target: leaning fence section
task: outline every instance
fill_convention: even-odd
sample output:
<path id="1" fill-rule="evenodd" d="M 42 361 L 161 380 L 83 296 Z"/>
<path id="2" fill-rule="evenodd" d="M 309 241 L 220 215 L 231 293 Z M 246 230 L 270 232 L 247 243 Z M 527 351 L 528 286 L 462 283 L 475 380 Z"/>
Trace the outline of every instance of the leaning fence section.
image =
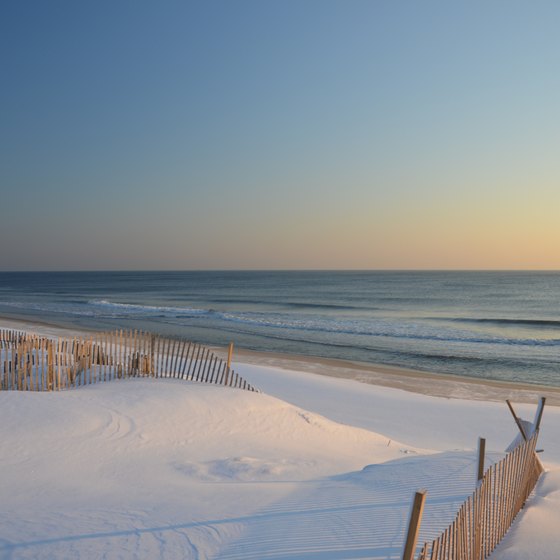
<path id="1" fill-rule="evenodd" d="M 228 360 L 221 359 L 210 349 L 200 344 L 184 340 L 172 339 L 137 330 L 120 330 L 92 334 L 84 337 L 61 337 L 54 339 L 24 332 L 0 330 L 0 390 L 51 391 L 123 378 L 138 377 L 172 378 L 219 385 L 253 391 L 257 390 L 231 368 L 231 346 Z"/>
<path id="2" fill-rule="evenodd" d="M 453 522 L 433 541 L 424 543 L 416 560 L 484 560 L 492 553 L 504 536 L 535 486 L 543 470 L 535 451 L 538 434 L 537 430 L 529 439 L 517 447 L 502 460 L 492 465 L 485 473 L 476 489 L 461 506 Z"/>

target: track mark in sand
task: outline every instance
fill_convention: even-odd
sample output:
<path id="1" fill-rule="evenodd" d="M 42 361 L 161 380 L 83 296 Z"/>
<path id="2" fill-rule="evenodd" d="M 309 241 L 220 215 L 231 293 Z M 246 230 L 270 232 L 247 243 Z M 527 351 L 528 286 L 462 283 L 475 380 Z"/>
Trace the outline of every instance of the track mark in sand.
<path id="1" fill-rule="evenodd" d="M 137 431 L 136 424 L 133 418 L 109 407 L 102 407 L 109 413 L 109 417 L 102 429 L 100 431 L 98 435 L 104 439 L 109 440 L 120 440 L 128 437 Z"/>

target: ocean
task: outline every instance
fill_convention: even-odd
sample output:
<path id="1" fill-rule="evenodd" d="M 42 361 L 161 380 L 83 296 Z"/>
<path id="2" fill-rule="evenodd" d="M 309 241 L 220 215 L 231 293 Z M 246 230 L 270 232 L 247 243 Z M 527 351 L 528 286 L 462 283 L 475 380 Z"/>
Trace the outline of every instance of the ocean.
<path id="1" fill-rule="evenodd" d="M 324 271 L 284 271 L 136 272 L 0 272 L 0 316 L 46 322 L 60 326 L 93 329 L 136 328 L 215 345 L 225 345 L 232 340 L 238 348 L 307 355 L 389 365 L 477 378 L 560 386 L 560 272 Z"/>

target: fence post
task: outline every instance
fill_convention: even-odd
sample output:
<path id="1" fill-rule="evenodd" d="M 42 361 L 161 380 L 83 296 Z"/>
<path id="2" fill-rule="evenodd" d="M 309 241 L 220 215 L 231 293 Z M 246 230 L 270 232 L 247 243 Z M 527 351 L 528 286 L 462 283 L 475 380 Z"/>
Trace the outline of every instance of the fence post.
<path id="1" fill-rule="evenodd" d="M 155 358 L 154 354 L 155 342 L 155 335 L 151 333 L 150 338 L 149 363 L 149 373 L 150 375 L 155 377 Z"/>
<path id="2" fill-rule="evenodd" d="M 528 441 L 528 435 L 526 434 L 520 419 L 515 412 L 511 403 L 507 398 L 506 402 L 509 409 L 515 421 L 522 436 L 524 441 Z"/>
<path id="3" fill-rule="evenodd" d="M 537 432 L 540 428 L 543 412 L 546 400 L 546 398 L 542 396 L 539 400 L 539 404 L 536 413 L 534 423 L 533 433 Z"/>
<path id="4" fill-rule="evenodd" d="M 484 473 L 485 451 L 485 445 L 486 441 L 485 438 L 479 437 L 478 444 L 478 456 L 477 479 L 477 484 L 482 480 Z"/>
<path id="5" fill-rule="evenodd" d="M 47 391 L 51 391 L 53 389 L 54 369 L 53 341 L 49 339 L 47 342 Z"/>
<path id="6" fill-rule="evenodd" d="M 407 535 L 402 560 L 414 560 L 414 555 L 424 507 L 427 491 L 425 490 L 420 490 L 415 493 L 412 506 L 411 508 Z"/>
<path id="7" fill-rule="evenodd" d="M 231 364 L 233 352 L 233 348 L 234 346 L 233 342 L 230 342 L 228 350 L 227 365 L 228 371 L 231 367 Z"/>
<path id="8" fill-rule="evenodd" d="M 225 381 L 224 385 L 228 386 L 228 382 L 231 368 L 231 363 L 233 351 L 233 342 L 230 342 L 228 350 L 228 354 L 225 371 Z"/>

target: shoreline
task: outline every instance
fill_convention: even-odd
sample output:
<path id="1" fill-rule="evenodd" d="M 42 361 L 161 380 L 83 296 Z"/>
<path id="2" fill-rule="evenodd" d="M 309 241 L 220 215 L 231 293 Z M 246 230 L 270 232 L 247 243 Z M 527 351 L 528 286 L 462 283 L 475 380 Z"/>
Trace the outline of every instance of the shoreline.
<path id="1" fill-rule="evenodd" d="M 232 364 L 244 364 L 257 365 L 345 379 L 437 397 L 486 401 L 503 401 L 507 399 L 520 403 L 536 403 L 541 396 L 545 396 L 549 405 L 560 406 L 560 387 L 473 378 L 450 374 L 436 373 L 410 369 L 387 365 L 358 362 L 340 359 L 252 350 L 234 347 Z M 31 321 L 0 316 L 0 329 L 26 330 L 52 336 L 97 332 L 92 329 L 63 327 L 40 321 Z M 227 358 L 227 348 L 206 344 L 221 358 Z"/>
<path id="2" fill-rule="evenodd" d="M 332 377 L 347 379 L 378 386 L 388 387 L 436 397 L 488 401 L 503 401 L 507 399 L 520 403 L 537 403 L 540 397 L 546 397 L 548 405 L 560 406 L 560 388 L 541 385 L 472 378 L 457 375 L 428 372 L 386 365 L 355 362 L 339 359 L 256 351 L 234 348 L 233 363 L 257 365 L 299 371 Z M 221 358 L 227 356 L 227 349 L 212 347 Z"/>

